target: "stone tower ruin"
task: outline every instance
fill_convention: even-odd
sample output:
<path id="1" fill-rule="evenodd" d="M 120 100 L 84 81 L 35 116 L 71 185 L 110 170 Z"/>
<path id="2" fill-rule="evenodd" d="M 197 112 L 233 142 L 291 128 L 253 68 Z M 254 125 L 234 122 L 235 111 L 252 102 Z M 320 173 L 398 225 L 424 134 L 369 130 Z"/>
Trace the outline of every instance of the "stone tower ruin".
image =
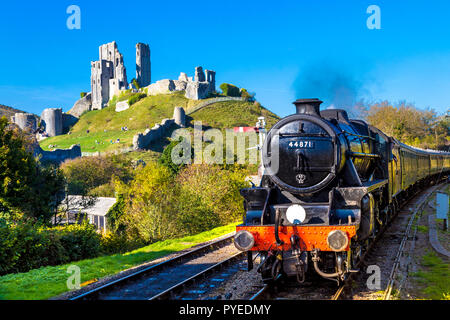
<path id="1" fill-rule="evenodd" d="M 102 45 L 99 48 L 99 60 L 97 61 L 91 62 L 91 89 L 92 109 L 100 109 L 104 108 L 110 99 L 121 90 L 127 89 L 128 85 L 126 73 L 126 69 L 124 65 L 123 56 L 118 50 L 117 44 L 115 41 Z"/>
<path id="2" fill-rule="evenodd" d="M 60 108 L 47 108 L 42 112 L 41 117 L 41 124 L 44 128 L 49 137 L 54 136 L 61 135 L 63 132 L 63 118 L 62 109 Z"/>
<path id="3" fill-rule="evenodd" d="M 15 115 L 11 118 L 12 122 L 16 124 L 21 130 L 30 132 L 34 133 L 36 131 L 37 127 L 37 122 L 36 117 L 34 114 L 28 113 L 15 113 Z"/>
<path id="4" fill-rule="evenodd" d="M 136 43 L 136 79 L 140 87 L 148 86 L 151 82 L 151 66 L 150 53 L 150 49 L 148 44 L 140 43 Z"/>

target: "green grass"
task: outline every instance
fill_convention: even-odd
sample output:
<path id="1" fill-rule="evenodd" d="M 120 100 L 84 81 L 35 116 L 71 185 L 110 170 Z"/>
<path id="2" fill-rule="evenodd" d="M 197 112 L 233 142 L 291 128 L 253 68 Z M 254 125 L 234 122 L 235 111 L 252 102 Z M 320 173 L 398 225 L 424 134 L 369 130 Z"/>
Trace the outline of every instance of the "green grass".
<path id="1" fill-rule="evenodd" d="M 424 269 L 413 274 L 418 282 L 423 285 L 423 289 L 421 289 L 421 293 L 425 299 L 443 300 L 450 300 L 450 265 L 441 258 L 433 251 L 430 251 L 422 257 L 421 265 L 425 268 Z"/>
<path id="2" fill-rule="evenodd" d="M 104 256 L 92 259 L 84 260 L 58 266 L 50 266 L 32 270 L 26 273 L 11 274 L 0 277 L 0 299 L 7 300 L 38 300 L 47 299 L 68 291 L 66 283 L 68 278 L 71 274 L 67 273 L 67 268 L 71 265 L 77 265 L 81 271 L 81 283 L 94 279 L 99 279 L 106 276 L 115 274 L 121 271 L 154 259 L 182 250 L 189 248 L 203 242 L 208 241 L 229 233 L 235 231 L 236 222 L 234 223 L 192 236 L 158 242 L 150 245 L 127 253 L 108 256 Z"/>
<path id="3" fill-rule="evenodd" d="M 133 136 L 139 132 L 139 130 L 120 131 L 114 130 L 115 131 L 99 132 L 90 132 L 89 134 L 85 132 L 80 132 L 52 137 L 50 137 L 40 142 L 40 146 L 45 150 L 54 150 L 55 148 L 64 149 L 70 148 L 74 144 L 80 144 L 82 152 L 96 152 L 98 151 L 103 152 L 126 148 L 132 146 Z M 117 139 L 120 139 L 120 143 L 111 143 L 111 141 L 116 142 Z M 52 144 L 53 148 L 49 147 Z"/>
<path id="4" fill-rule="evenodd" d="M 426 233 L 428 232 L 428 227 L 426 226 L 421 225 L 417 226 L 417 229 L 419 232 Z"/>
<path id="5" fill-rule="evenodd" d="M 272 127 L 280 118 L 276 115 L 263 107 L 259 108 L 250 102 L 236 101 L 226 101 L 224 102 L 220 102 L 210 105 L 195 112 L 189 115 L 195 121 L 202 121 L 202 125 L 222 129 L 229 128 L 231 129 L 236 126 L 253 126 L 256 124 L 258 116 L 263 116 L 265 117 L 268 128 Z"/>
<path id="6" fill-rule="evenodd" d="M 206 100 L 195 101 L 184 98 L 184 92 L 170 94 L 149 96 L 135 103 L 127 110 L 120 112 L 115 112 L 115 102 L 129 98 L 129 93 L 125 93 L 119 98 L 113 99 L 107 108 L 86 112 L 72 128 L 71 133 L 45 139 L 39 143 L 44 150 L 51 150 L 50 145 L 60 148 L 68 148 L 74 144 L 80 144 L 82 152 L 103 152 L 126 148 L 132 145 L 133 136 L 139 132 L 144 132 L 147 128 L 151 128 L 165 118 L 172 118 L 174 108 L 181 105 L 186 110 Z M 231 101 L 215 103 L 200 110 L 187 117 L 188 120 L 201 120 L 204 125 L 222 129 L 237 126 L 253 126 L 256 122 L 258 116 L 262 115 L 266 116 L 266 120 L 271 127 L 279 118 L 268 110 L 256 107 L 252 103 L 240 101 Z M 110 140 L 115 141 L 119 137 L 120 143 L 111 145 Z M 127 127 L 129 131 L 121 131 L 121 127 Z"/>

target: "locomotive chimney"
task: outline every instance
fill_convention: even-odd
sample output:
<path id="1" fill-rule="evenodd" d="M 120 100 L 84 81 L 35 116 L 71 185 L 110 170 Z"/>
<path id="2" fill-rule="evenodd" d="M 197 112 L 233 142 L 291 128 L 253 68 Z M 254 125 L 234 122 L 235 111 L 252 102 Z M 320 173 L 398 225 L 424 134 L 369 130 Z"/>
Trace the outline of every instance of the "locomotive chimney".
<path id="1" fill-rule="evenodd" d="M 323 101 L 320 100 L 316 98 L 312 99 L 299 99 L 292 103 L 296 106 L 296 113 L 299 114 L 305 114 L 314 115 L 320 117 L 320 105 Z"/>

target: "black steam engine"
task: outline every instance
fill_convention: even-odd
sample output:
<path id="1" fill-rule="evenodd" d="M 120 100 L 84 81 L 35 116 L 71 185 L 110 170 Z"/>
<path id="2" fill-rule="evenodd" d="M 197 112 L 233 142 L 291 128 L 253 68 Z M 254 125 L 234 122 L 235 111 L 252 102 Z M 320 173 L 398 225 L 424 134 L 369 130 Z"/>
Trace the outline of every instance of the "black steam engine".
<path id="1" fill-rule="evenodd" d="M 377 234 L 397 212 L 401 201 L 407 198 L 418 188 L 444 177 L 450 171 L 450 153 L 422 150 L 404 145 L 361 120 L 349 119 L 346 111 L 337 109 L 320 110 L 321 101 L 317 99 L 301 99 L 294 102 L 297 112 L 280 120 L 269 132 L 263 146 L 263 163 L 265 171 L 260 186 L 241 190 L 246 212 L 244 223 L 238 226 L 234 244 L 241 250 L 249 252 L 249 260 L 253 251 L 259 252 L 262 261 L 258 269 L 265 281 L 272 281 L 282 274 L 295 277 L 302 283 L 310 270 L 325 278 L 340 281 L 350 272 L 356 272 L 356 264 Z"/>

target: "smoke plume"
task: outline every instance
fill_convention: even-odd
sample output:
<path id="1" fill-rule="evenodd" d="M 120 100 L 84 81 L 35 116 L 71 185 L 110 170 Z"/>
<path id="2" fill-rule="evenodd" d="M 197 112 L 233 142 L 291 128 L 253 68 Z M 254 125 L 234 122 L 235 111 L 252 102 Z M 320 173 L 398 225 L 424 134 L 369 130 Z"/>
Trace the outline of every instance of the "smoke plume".
<path id="1" fill-rule="evenodd" d="M 344 109 L 348 112 L 350 116 L 358 116 L 359 111 L 354 107 L 357 103 L 362 90 L 362 82 L 358 81 L 351 72 L 326 63 L 321 63 L 307 66 L 300 71 L 293 84 L 296 94 L 296 98 L 318 98 L 324 102 L 321 108 L 335 108 Z"/>

